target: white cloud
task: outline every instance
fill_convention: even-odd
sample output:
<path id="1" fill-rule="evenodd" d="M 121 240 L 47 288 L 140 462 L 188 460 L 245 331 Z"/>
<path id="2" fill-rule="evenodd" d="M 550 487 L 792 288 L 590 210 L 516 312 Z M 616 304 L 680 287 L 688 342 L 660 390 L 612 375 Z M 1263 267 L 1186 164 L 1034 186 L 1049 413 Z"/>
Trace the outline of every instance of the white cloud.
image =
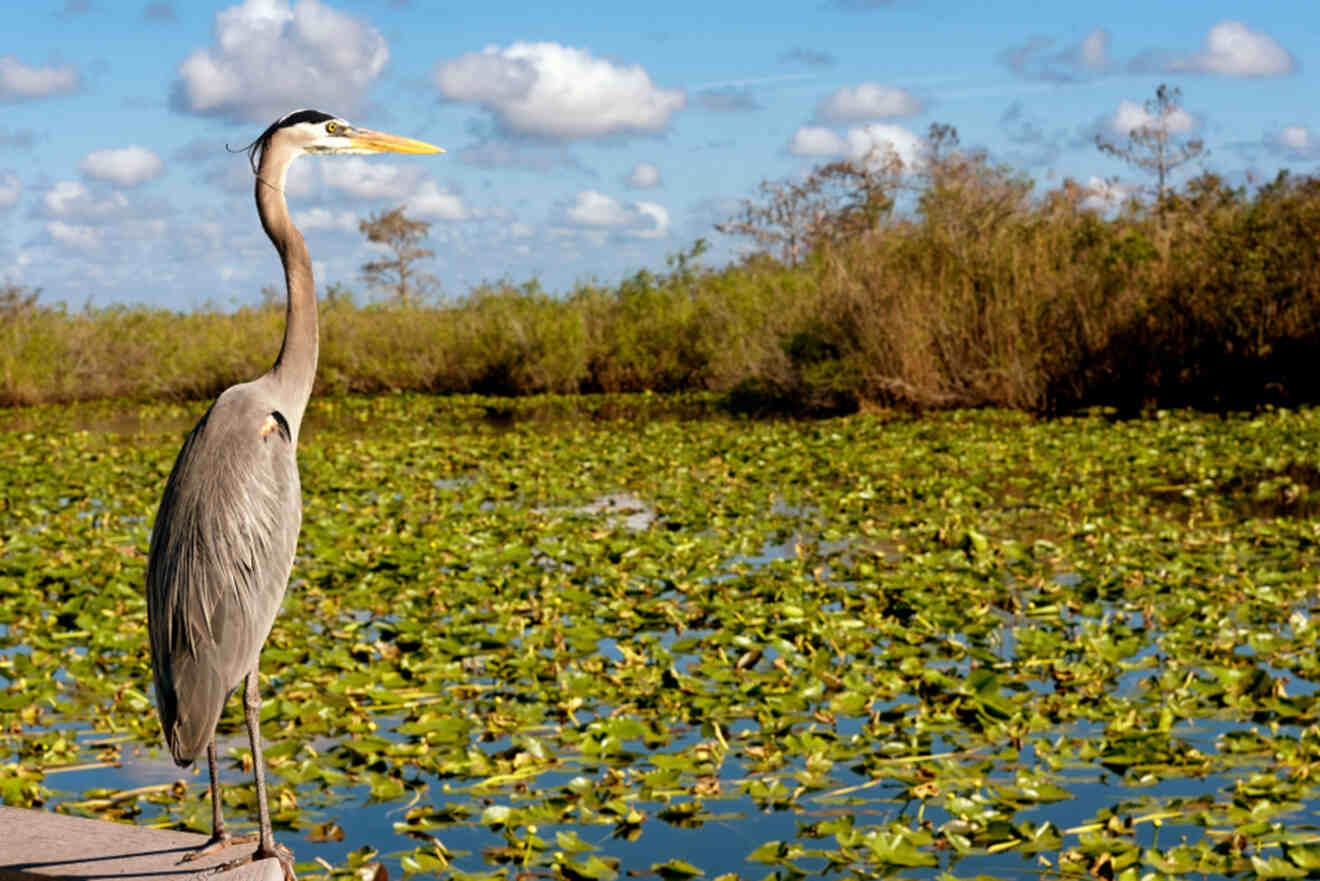
<path id="1" fill-rule="evenodd" d="M 1086 185 L 1087 196 L 1083 199 L 1081 206 L 1086 209 L 1104 212 L 1114 211 L 1120 208 L 1134 195 L 1137 190 L 1136 186 L 1092 176 Z"/>
<path id="2" fill-rule="evenodd" d="M 1214 25 L 1207 36 L 1203 52 L 1197 57 L 1198 69 L 1206 72 L 1232 76 L 1275 76 L 1292 72 L 1294 65 L 1292 55 L 1266 33 L 1251 30 L 1243 22 L 1225 21 Z"/>
<path id="3" fill-rule="evenodd" d="M 843 154 L 847 149 L 847 140 L 828 128 L 812 126 L 803 126 L 796 131 L 789 145 L 789 151 L 792 155 L 803 156 L 835 156 Z"/>
<path id="4" fill-rule="evenodd" d="M 1295 125 L 1284 128 L 1278 135 L 1278 144 L 1293 150 L 1301 151 L 1310 149 L 1314 147 L 1312 136 L 1306 127 Z"/>
<path id="5" fill-rule="evenodd" d="M 819 102 L 816 112 L 817 119 L 829 122 L 850 122 L 916 115 L 924 110 L 923 102 L 904 89 L 873 83 L 863 83 L 857 86 L 840 88 Z"/>
<path id="6" fill-rule="evenodd" d="M 79 162 L 79 169 L 91 178 L 109 181 L 123 187 L 134 187 L 161 175 L 164 170 L 164 163 L 154 152 L 146 148 L 134 145 L 126 148 L 101 150 L 88 154 Z"/>
<path id="7" fill-rule="evenodd" d="M 1286 153 L 1292 158 L 1302 160 L 1320 158 L 1320 137 L 1304 125 L 1290 125 L 1266 137 L 1266 144 L 1278 152 Z"/>
<path id="8" fill-rule="evenodd" d="M 79 90 L 80 84 L 76 68 L 72 66 L 35 68 L 25 64 L 15 56 L 0 56 L 0 102 L 14 102 L 75 92 Z"/>
<path id="9" fill-rule="evenodd" d="M 421 216 L 453 221 L 469 219 L 470 214 L 459 195 L 453 192 L 440 190 L 434 181 L 427 180 L 418 192 L 408 200 L 407 205 L 411 212 Z"/>
<path id="10" fill-rule="evenodd" d="M 114 192 L 99 200 L 80 181 L 64 180 L 58 182 L 45 193 L 42 200 L 43 212 L 49 217 L 88 220 L 102 220 L 125 215 L 130 208 L 129 201 L 122 193 Z"/>
<path id="11" fill-rule="evenodd" d="M 909 168 L 919 164 L 923 145 L 919 137 L 903 127 L 891 124 L 874 123 L 864 126 L 851 128 L 842 136 L 827 128 L 807 126 L 798 129 L 789 145 L 789 151 L 792 155 L 823 157 L 845 157 L 854 161 L 870 160 L 882 164 L 892 152 Z"/>
<path id="12" fill-rule="evenodd" d="M 584 226 L 608 227 L 625 225 L 631 217 L 625 206 L 614 198 L 594 190 L 586 190 L 578 193 L 575 202 L 567 211 L 566 217 L 574 224 Z"/>
<path id="13" fill-rule="evenodd" d="M 21 180 L 13 173 L 0 174 L 0 208 L 9 207 L 16 204 L 21 194 Z"/>
<path id="14" fill-rule="evenodd" d="M 670 219 L 667 209 L 657 203 L 642 201 L 636 203 L 636 207 L 639 212 L 649 218 L 653 223 L 653 227 L 635 230 L 634 234 L 640 238 L 661 238 L 668 234 Z"/>
<path id="15" fill-rule="evenodd" d="M 628 184 L 632 187 L 640 189 L 649 189 L 657 187 L 660 183 L 660 174 L 658 169 L 655 165 L 645 162 L 638 162 L 634 167 L 628 179 Z"/>
<path id="16" fill-rule="evenodd" d="M 1199 73 L 1246 77 L 1278 76 L 1291 73 L 1297 68 L 1294 57 L 1267 33 L 1254 30 L 1241 21 L 1227 20 L 1218 23 L 1211 28 L 1200 52 L 1154 51 L 1145 53 L 1133 61 L 1132 68 L 1139 72 Z"/>
<path id="17" fill-rule="evenodd" d="M 211 47 L 193 50 L 179 65 L 172 101 L 177 109 L 206 116 L 221 116 L 238 121 L 267 122 L 296 107 L 319 106 L 328 112 L 349 114 L 363 103 L 368 88 L 385 67 L 390 55 L 383 35 L 368 24 L 314 0 L 300 0 L 293 6 L 286 0 L 247 0 L 243 4 L 227 8 L 216 15 L 214 27 L 215 42 Z"/>
<path id="18" fill-rule="evenodd" d="M 1142 105 L 1123 98 L 1114 113 L 1106 119 L 1105 124 L 1113 133 L 1125 136 L 1138 129 L 1155 127 L 1159 125 L 1159 120 Z M 1171 111 L 1165 118 L 1164 123 L 1170 134 L 1187 134 L 1197 129 L 1199 125 L 1197 119 L 1180 107 L 1173 107 Z"/>
<path id="19" fill-rule="evenodd" d="M 610 196 L 595 190 L 584 190 L 577 193 L 574 202 L 563 211 L 562 220 L 569 226 L 598 230 L 615 230 L 639 238 L 659 238 L 668 234 L 669 218 L 667 210 L 661 205 L 651 202 L 637 202 L 626 204 Z"/>
<path id="20" fill-rule="evenodd" d="M 305 211 L 295 213 L 294 218 L 296 225 L 303 229 L 314 230 L 319 229 L 352 232 L 358 231 L 358 218 L 352 211 L 334 212 L 322 207 L 315 207 Z"/>
<path id="21" fill-rule="evenodd" d="M 291 173 L 285 188 L 292 194 L 307 195 L 314 193 L 319 183 L 359 199 L 388 201 L 396 204 L 405 203 L 412 214 L 444 220 L 466 220 L 472 215 L 457 193 L 442 189 L 420 168 L 367 159 L 357 156 L 331 158 L 325 162 L 302 163 L 302 176 L 297 178 Z M 301 215 L 320 222 L 326 219 L 314 209 Z M 300 168 L 296 163 L 291 170 Z"/>
<path id="22" fill-rule="evenodd" d="M 658 88 L 640 65 L 626 67 L 596 58 L 584 50 L 551 42 L 516 42 L 507 47 L 492 46 L 437 64 L 432 82 L 448 99 L 478 103 L 491 111 L 512 132 L 558 139 L 588 138 L 616 134 L 655 133 L 665 128 L 671 116 L 686 104 L 683 91 Z"/>
<path id="23" fill-rule="evenodd" d="M 56 216 L 61 216 L 71 213 L 74 205 L 89 198 L 89 194 L 85 186 L 77 181 L 67 180 L 56 183 L 45 195 L 43 200 L 47 213 Z"/>
<path id="24" fill-rule="evenodd" d="M 46 223 L 46 230 L 53 239 L 66 246 L 84 251 L 96 251 L 101 248 L 103 234 L 101 229 L 85 225 L 70 224 L 57 220 Z"/>
<path id="25" fill-rule="evenodd" d="M 922 140 L 915 134 L 900 126 L 889 124 L 873 124 L 862 127 L 850 129 L 848 133 L 849 157 L 855 160 L 872 159 L 883 162 L 887 154 L 893 153 L 909 168 L 919 164 L 923 145 Z"/>
<path id="26" fill-rule="evenodd" d="M 359 198 L 401 200 L 408 198 L 415 194 L 421 186 L 424 173 L 418 168 L 377 161 L 370 161 L 358 156 L 342 157 L 316 164 L 322 171 L 322 178 L 328 186 Z"/>

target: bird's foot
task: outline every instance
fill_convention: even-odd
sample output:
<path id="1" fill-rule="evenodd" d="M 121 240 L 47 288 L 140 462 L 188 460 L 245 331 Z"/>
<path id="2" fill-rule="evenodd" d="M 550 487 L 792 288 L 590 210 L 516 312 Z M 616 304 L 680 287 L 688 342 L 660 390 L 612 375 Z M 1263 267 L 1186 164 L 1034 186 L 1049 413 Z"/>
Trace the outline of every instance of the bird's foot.
<path id="1" fill-rule="evenodd" d="M 198 874 L 198 878 L 208 877 L 264 859 L 273 858 L 279 862 L 285 881 L 298 881 L 294 872 L 292 852 L 278 843 L 267 849 L 259 844 L 258 848 L 249 855 L 215 866 L 207 868 Z"/>
<path id="2" fill-rule="evenodd" d="M 184 855 L 179 862 L 182 863 L 195 861 L 211 855 L 232 845 L 238 844 L 255 843 L 258 839 L 256 835 L 235 838 L 226 831 L 220 831 L 212 835 L 210 839 L 199 848 Z"/>

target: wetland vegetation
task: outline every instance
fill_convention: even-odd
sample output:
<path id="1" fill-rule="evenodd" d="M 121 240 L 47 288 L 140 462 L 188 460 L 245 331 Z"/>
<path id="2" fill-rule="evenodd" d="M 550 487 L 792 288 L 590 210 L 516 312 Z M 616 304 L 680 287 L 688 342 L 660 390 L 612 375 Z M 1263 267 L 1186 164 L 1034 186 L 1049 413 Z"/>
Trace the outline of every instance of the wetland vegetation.
<path id="1" fill-rule="evenodd" d="M 716 392 L 735 410 L 848 413 L 867 403 L 915 408 L 993 406 L 1047 414 L 1108 405 L 1136 414 L 1149 407 L 1252 408 L 1264 403 L 1295 405 L 1320 401 L 1314 361 L 1320 330 L 1320 178 L 1283 175 L 1258 187 L 1234 187 L 1208 171 L 1151 203 L 1098 209 L 1092 192 L 1071 181 L 1038 193 L 1026 176 L 945 144 L 915 176 L 882 173 L 850 162 L 824 166 L 802 183 L 768 184 L 765 205 L 751 205 L 744 229 L 785 250 L 716 269 L 701 264 L 702 241 L 675 255 L 665 273 L 641 271 L 613 285 L 585 281 L 557 295 L 530 282 L 497 281 L 447 299 L 362 305 L 341 285 L 323 292 L 318 395 L 399 391 L 509 395 L 642 392 Z M 0 405 L 102 399 L 201 400 L 267 369 L 284 317 L 282 296 L 236 312 L 213 307 L 186 314 L 142 307 L 41 308 L 28 291 L 0 289 Z M 935 127 L 931 137 L 948 139 L 951 130 Z"/>
<path id="2" fill-rule="evenodd" d="M 1320 596 L 1320 416 L 1315 355 L 1320 323 L 1320 178 L 1283 176 L 1248 191 L 1206 173 L 1156 198 L 1101 212 L 1073 181 L 1035 197 L 1025 177 L 951 146 L 952 128 L 933 126 L 930 155 L 915 177 L 842 162 L 767 189 L 734 229 L 783 248 L 718 269 L 701 266 L 703 242 L 673 257 L 668 269 L 550 296 L 535 283 L 493 282 L 454 299 L 361 305 L 341 286 L 322 295 L 320 369 L 300 448 L 305 520 L 289 592 L 262 656 L 273 818 L 304 879 L 596 879 L 1099 878 L 1108 881 L 1320 877 Z M 25 288 L 0 287 L 0 405 L 0 434 L 0 801 L 128 822 L 209 831 L 205 774 L 178 772 L 163 751 L 151 697 L 143 577 L 151 517 L 180 443 L 214 394 L 267 368 L 285 316 L 279 302 L 233 311 L 47 307 Z M 237 700 L 219 726 L 229 820 L 256 815 Z"/>
<path id="3" fill-rule="evenodd" d="M 262 658 L 274 816 L 305 878 L 443 877 L 1042 878 L 1304 877 L 1320 873 L 1320 670 L 1317 584 L 1320 411 L 1276 409 L 1226 416 L 1167 410 L 1120 422 L 1099 413 L 1044 420 L 1010 410 L 956 410 L 913 417 L 875 409 L 819 421 L 730 419 L 714 395 L 492 398 L 394 394 L 314 398 L 301 447 L 306 519 L 290 592 Z M 164 754 L 150 697 L 142 575 L 151 514 L 176 450 L 202 405 L 96 405 L 15 409 L 2 414 L 0 532 L 0 797 L 6 803 L 178 828 L 208 829 L 205 774 L 180 774 Z M 229 818 L 255 813 L 237 700 L 221 722 Z"/>

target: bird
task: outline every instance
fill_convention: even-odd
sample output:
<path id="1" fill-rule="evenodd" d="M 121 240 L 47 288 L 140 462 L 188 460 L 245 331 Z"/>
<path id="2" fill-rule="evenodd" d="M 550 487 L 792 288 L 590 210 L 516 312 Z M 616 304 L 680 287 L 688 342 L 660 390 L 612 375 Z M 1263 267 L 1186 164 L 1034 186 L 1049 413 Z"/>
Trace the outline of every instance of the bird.
<path id="1" fill-rule="evenodd" d="M 259 828 L 256 852 L 218 867 L 216 871 L 271 857 L 278 859 L 287 881 L 295 881 L 291 853 L 273 842 L 259 727 L 260 701 L 259 656 L 281 606 L 292 569 L 302 518 L 301 488 L 296 456 L 299 431 L 312 390 L 318 355 L 317 307 L 311 259 L 303 237 L 290 217 L 284 192 L 289 165 L 303 154 L 438 153 L 443 149 L 420 141 L 352 125 L 341 117 L 305 108 L 280 117 L 244 150 L 255 177 L 255 197 L 260 223 L 280 256 L 288 289 L 283 343 L 271 369 L 257 379 L 224 389 L 187 437 L 168 476 L 152 529 L 145 578 L 150 648 L 156 705 L 166 744 L 176 765 L 187 768 L 205 752 L 211 780 L 212 836 L 182 861 L 191 861 L 243 840 L 230 835 L 223 820 L 215 741 L 215 728 L 229 698 L 243 685 L 243 708 L 254 768 Z"/>

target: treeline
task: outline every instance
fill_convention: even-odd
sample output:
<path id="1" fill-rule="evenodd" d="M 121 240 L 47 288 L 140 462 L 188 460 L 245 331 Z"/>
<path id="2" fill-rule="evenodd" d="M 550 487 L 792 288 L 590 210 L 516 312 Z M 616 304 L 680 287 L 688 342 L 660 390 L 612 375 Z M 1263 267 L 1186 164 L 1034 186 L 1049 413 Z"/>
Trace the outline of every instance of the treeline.
<path id="1" fill-rule="evenodd" d="M 1285 175 L 1248 192 L 1208 173 L 1141 203 L 1106 212 L 1092 206 L 1093 193 L 1070 182 L 1037 196 L 1025 177 L 956 151 L 934 156 L 917 181 L 840 163 L 818 170 L 817 188 L 786 196 L 799 215 L 759 214 L 751 202 L 741 232 L 759 229 L 785 248 L 718 269 L 700 265 L 701 244 L 673 258 L 666 273 L 640 272 L 614 286 L 583 284 L 557 297 L 532 284 L 487 284 L 458 299 L 426 305 L 359 305 L 339 287 L 322 298 L 319 394 L 405 389 L 496 394 L 709 390 L 726 393 L 735 408 L 840 412 L 867 402 L 918 408 L 993 405 L 1045 413 L 1103 404 L 1134 412 L 1149 406 L 1243 407 L 1317 400 L 1316 346 L 1320 339 L 1320 179 Z M 13 289 L 0 296 L 0 403 L 11 405 L 108 397 L 198 399 L 265 371 L 277 351 L 283 323 L 283 304 L 186 314 L 138 306 L 76 311 L 45 308 Z M 794 216 L 810 221 L 791 230 Z"/>

